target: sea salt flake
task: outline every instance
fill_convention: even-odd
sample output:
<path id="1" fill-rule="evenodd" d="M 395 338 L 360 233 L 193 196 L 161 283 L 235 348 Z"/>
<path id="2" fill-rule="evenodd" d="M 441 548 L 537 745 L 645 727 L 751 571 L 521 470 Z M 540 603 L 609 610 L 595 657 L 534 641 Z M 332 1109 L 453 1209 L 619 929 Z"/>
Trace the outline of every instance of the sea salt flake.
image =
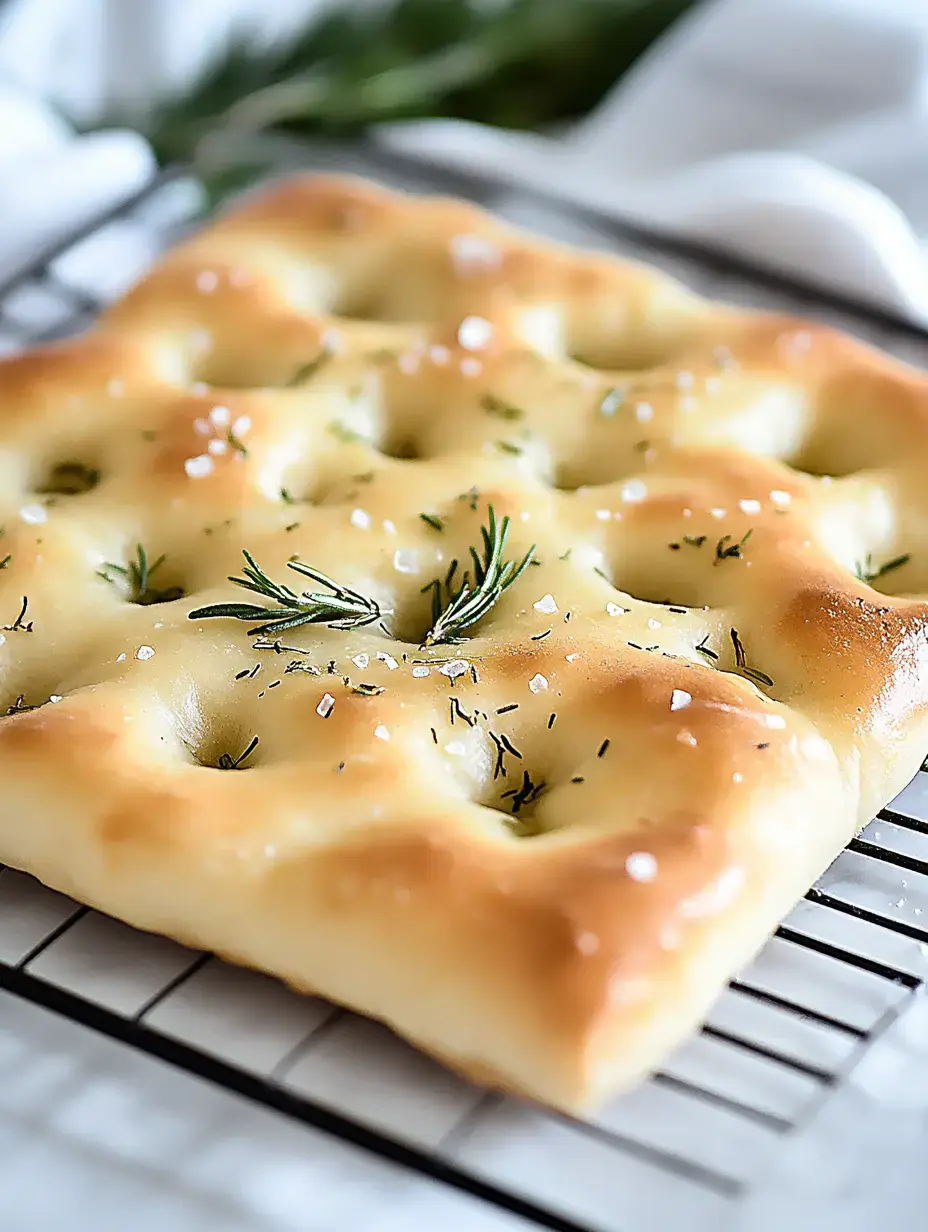
<path id="1" fill-rule="evenodd" d="M 614 602 L 608 602 L 606 605 L 607 614 L 611 616 L 618 616 L 627 613 L 631 609 L 627 609 Z"/>
<path id="2" fill-rule="evenodd" d="M 620 494 L 623 501 L 634 503 L 640 502 L 646 498 L 647 494 L 647 485 L 641 480 L 631 480 L 623 485 Z"/>
<path id="3" fill-rule="evenodd" d="M 37 525 L 45 523 L 48 518 L 48 513 L 44 506 L 37 504 L 32 504 L 20 508 L 20 516 L 22 520 L 28 524 Z"/>
<path id="4" fill-rule="evenodd" d="M 452 680 L 465 674 L 469 669 L 470 665 L 468 661 L 460 659 L 455 659 L 442 664 L 439 668 L 440 673 L 444 674 Z"/>
<path id="5" fill-rule="evenodd" d="M 207 447 L 208 453 L 213 456 L 220 456 L 226 453 L 228 449 L 228 445 L 225 440 L 218 438 L 214 438 L 209 441 Z"/>
<path id="6" fill-rule="evenodd" d="M 540 673 L 536 673 L 528 682 L 528 686 L 531 691 L 536 694 L 543 691 L 547 690 L 548 686 L 548 681 L 546 677 Z"/>
<path id="7" fill-rule="evenodd" d="M 677 711 L 689 706 L 692 701 L 692 695 L 687 691 L 675 688 L 672 692 L 671 701 L 671 711 Z"/>
<path id="8" fill-rule="evenodd" d="M 642 402 L 635 405 L 635 418 L 640 423 L 648 422 L 653 419 L 654 412 L 652 405 L 646 402 Z"/>
<path id="9" fill-rule="evenodd" d="M 661 628 L 662 626 L 660 621 L 653 617 L 648 619 L 648 628 L 652 630 L 656 630 Z"/>
<path id="10" fill-rule="evenodd" d="M 426 665 L 418 665 L 413 667 L 412 672 L 412 676 L 415 678 L 426 678 L 430 673 L 430 668 Z"/>
<path id="11" fill-rule="evenodd" d="M 739 501 L 739 507 L 743 513 L 752 515 L 761 513 L 761 503 L 755 499 L 743 499 Z"/>
<path id="12" fill-rule="evenodd" d="M 155 650 L 153 647 L 146 645 L 142 645 L 137 650 L 135 656 L 137 660 L 144 661 L 151 659 L 155 654 Z"/>
<path id="13" fill-rule="evenodd" d="M 242 415 L 236 418 L 232 425 L 232 431 L 235 436 L 240 437 L 246 435 L 251 429 L 253 422 L 250 416 Z"/>
<path id="14" fill-rule="evenodd" d="M 384 662 L 388 669 L 392 671 L 398 669 L 398 661 L 392 656 L 385 652 L 377 652 L 376 656 L 377 660 Z"/>
<path id="15" fill-rule="evenodd" d="M 371 515 L 362 509 L 356 508 L 351 512 L 349 520 L 351 524 L 357 528 L 364 529 L 369 529 L 371 525 Z"/>
<path id="16" fill-rule="evenodd" d="M 781 508 L 788 506 L 791 502 L 791 494 L 782 490 L 775 489 L 770 491 L 770 498 L 774 505 Z"/>
<path id="17" fill-rule="evenodd" d="M 195 457 L 186 459 L 184 463 L 184 468 L 188 477 L 193 478 L 200 478 L 208 476 L 214 470 L 214 464 L 212 458 L 207 454 L 203 454 Z"/>
<path id="18" fill-rule="evenodd" d="M 539 600 L 533 604 L 534 609 L 545 614 L 555 614 L 558 610 L 557 603 L 551 594 L 547 593 Z"/>
<path id="19" fill-rule="evenodd" d="M 336 700 L 334 696 L 327 692 L 323 694 L 316 708 L 316 713 L 323 718 L 327 718 L 331 713 L 335 705 Z"/>
<path id="20" fill-rule="evenodd" d="M 419 574 L 419 559 L 418 552 L 412 549 L 404 549 L 397 549 L 394 554 L 394 569 L 398 572 L 405 574 Z"/>
<path id="21" fill-rule="evenodd" d="M 365 669 L 369 666 L 370 660 L 369 654 L 365 653 L 360 653 L 352 658 L 352 662 L 360 669 Z"/>
<path id="22" fill-rule="evenodd" d="M 646 852 L 634 852 L 629 855 L 625 862 L 625 869 L 628 875 L 632 880 L 643 883 L 651 882 L 655 879 L 658 869 L 657 859 L 653 854 Z"/>
<path id="23" fill-rule="evenodd" d="M 210 410 L 208 418 L 214 425 L 225 426 L 229 424 L 231 420 L 231 412 L 227 406 L 217 405 Z"/>
<path id="24" fill-rule="evenodd" d="M 489 343 L 492 337 L 493 329 L 491 322 L 480 316 L 471 315 L 464 318 L 458 327 L 457 338 L 460 346 L 468 350 L 479 350 L 485 348 Z"/>
<path id="25" fill-rule="evenodd" d="M 390 736 L 389 730 L 382 724 L 378 724 L 374 730 L 374 736 L 379 739 L 389 742 Z"/>

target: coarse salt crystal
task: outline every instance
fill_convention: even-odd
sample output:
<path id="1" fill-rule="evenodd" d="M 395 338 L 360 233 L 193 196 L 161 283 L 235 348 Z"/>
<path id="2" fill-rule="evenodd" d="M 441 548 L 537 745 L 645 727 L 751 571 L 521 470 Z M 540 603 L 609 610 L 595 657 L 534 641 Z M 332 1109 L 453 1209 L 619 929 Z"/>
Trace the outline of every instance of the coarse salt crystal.
<path id="1" fill-rule="evenodd" d="M 36 525 L 46 523 L 48 516 L 46 508 L 43 505 L 33 504 L 22 507 L 20 511 L 20 516 L 22 520 L 28 524 Z"/>
<path id="2" fill-rule="evenodd" d="M 208 419 L 199 417 L 194 420 L 193 424 L 194 430 L 197 434 L 205 436 L 212 436 L 213 428 Z"/>
<path id="3" fill-rule="evenodd" d="M 219 456 L 227 452 L 228 448 L 228 444 L 225 440 L 218 438 L 214 438 L 209 441 L 207 447 L 208 453 L 213 456 Z"/>
<path id="4" fill-rule="evenodd" d="M 398 666 L 397 660 L 389 654 L 385 652 L 377 652 L 376 656 L 377 660 L 384 662 L 388 669 L 389 670 L 396 670 Z"/>
<path id="5" fill-rule="evenodd" d="M 231 412 L 227 406 L 217 405 L 210 410 L 208 417 L 211 422 L 215 425 L 222 426 L 228 425 L 231 419 Z"/>
<path id="6" fill-rule="evenodd" d="M 419 570 L 419 559 L 418 552 L 411 549 L 397 549 L 394 554 L 394 569 L 398 572 L 405 574 L 418 574 Z"/>
<path id="7" fill-rule="evenodd" d="M 686 744 L 692 747 L 697 747 L 697 741 L 695 736 L 689 731 L 683 728 L 678 734 L 676 738 L 678 742 Z"/>
<path id="8" fill-rule="evenodd" d="M 412 676 L 415 678 L 422 678 L 427 677 L 430 673 L 430 668 L 426 665 L 418 665 L 413 667 L 412 672 Z"/>
<path id="9" fill-rule="evenodd" d="M 352 658 L 352 662 L 360 669 L 365 669 L 369 666 L 370 660 L 369 654 L 365 653 L 360 653 Z"/>
<path id="10" fill-rule="evenodd" d="M 692 695 L 688 692 L 684 690 L 675 688 L 672 692 L 671 701 L 671 711 L 676 711 L 688 707 L 692 701 Z"/>
<path id="11" fill-rule="evenodd" d="M 648 619 L 648 628 L 652 630 L 656 630 L 662 627 L 660 621 L 652 617 Z"/>
<path id="12" fill-rule="evenodd" d="M 458 272 L 463 274 L 498 267 L 502 261 L 502 254 L 499 248 L 488 240 L 480 236 L 472 234 L 461 234 L 452 237 L 449 243 L 452 260 Z"/>
<path id="13" fill-rule="evenodd" d="M 135 656 L 137 660 L 145 661 L 151 658 L 155 655 L 155 650 L 153 647 L 146 645 L 142 645 L 137 650 Z"/>
<path id="14" fill-rule="evenodd" d="M 596 953 L 600 947 L 600 942 L 597 935 L 588 931 L 583 931 L 577 934 L 575 941 L 576 948 L 581 954 L 588 955 Z"/>
<path id="15" fill-rule="evenodd" d="M 716 507 L 709 510 L 711 516 L 718 519 L 725 517 L 726 513 L 725 509 L 720 507 Z"/>
<path id="16" fill-rule="evenodd" d="M 122 662 L 126 660 L 127 656 L 125 652 L 121 652 L 117 657 L 116 662 Z"/>
<path id="17" fill-rule="evenodd" d="M 636 852 L 629 855 L 625 862 L 625 869 L 629 877 L 633 880 L 644 883 L 653 881 L 657 875 L 658 867 L 657 860 L 653 854 L 645 852 Z"/>
<path id="18" fill-rule="evenodd" d="M 653 419 L 653 408 L 650 403 L 642 402 L 635 405 L 635 416 L 637 421 L 641 423 L 648 422 Z"/>
<path id="19" fill-rule="evenodd" d="M 613 602 L 608 602 L 606 605 L 607 614 L 611 616 L 618 616 L 626 613 L 631 609 L 627 609 Z"/>
<path id="20" fill-rule="evenodd" d="M 744 499 L 739 501 L 739 508 L 746 514 L 759 514 L 761 511 L 761 503 L 755 499 Z"/>
<path id="21" fill-rule="evenodd" d="M 374 736 L 379 739 L 389 742 L 390 736 L 389 730 L 382 724 L 378 724 L 374 730 Z"/>
<path id="22" fill-rule="evenodd" d="M 647 488 L 645 483 L 641 480 L 631 480 L 624 484 L 621 490 L 621 500 L 628 502 L 639 502 L 645 499 L 647 495 Z"/>
<path id="23" fill-rule="evenodd" d="M 250 416 L 242 415 L 236 418 L 232 425 L 232 431 L 235 435 L 240 437 L 248 433 L 252 426 L 252 420 Z"/>
<path id="24" fill-rule="evenodd" d="M 595 517 L 601 521 L 608 521 L 611 517 L 611 511 L 607 509 L 599 509 L 595 511 Z"/>
<path id="25" fill-rule="evenodd" d="M 460 346 L 468 350 L 479 350 L 485 348 L 489 343 L 492 337 L 493 329 L 491 322 L 480 316 L 471 315 L 464 318 L 460 324 L 457 333 L 457 338 Z"/>
<path id="26" fill-rule="evenodd" d="M 573 662 L 580 657 L 578 653 L 574 652 L 565 656 L 566 662 Z"/>
<path id="27" fill-rule="evenodd" d="M 195 457 L 186 459 L 184 463 L 184 468 L 188 477 L 193 478 L 199 478 L 208 476 L 214 470 L 214 464 L 211 457 L 207 454 L 203 454 Z"/>
<path id="28" fill-rule="evenodd" d="M 52 694 L 54 695 L 50 695 L 49 700 L 50 703 L 57 703 L 63 700 L 62 695 L 56 695 Z"/>
<path id="29" fill-rule="evenodd" d="M 732 781 L 736 784 L 740 784 L 743 780 L 743 775 L 739 772 L 734 772 L 732 776 Z"/>
<path id="30" fill-rule="evenodd" d="M 349 520 L 351 524 L 357 528 L 364 529 L 369 529 L 371 525 L 371 515 L 364 510 L 357 508 L 351 512 Z"/>
<path id="31" fill-rule="evenodd" d="M 442 664 L 439 668 L 440 672 L 453 680 L 460 676 L 465 674 L 469 669 L 470 665 L 468 661 L 460 659 L 455 659 Z"/>
<path id="32" fill-rule="evenodd" d="M 555 614 L 558 610 L 557 603 L 551 594 L 547 593 L 539 600 L 533 604 L 534 609 L 545 614 Z"/>
<path id="33" fill-rule="evenodd" d="M 320 700 L 316 708 L 316 713 L 323 718 L 327 718 L 331 713 L 335 705 L 336 698 L 326 691 Z"/>
<path id="34" fill-rule="evenodd" d="M 776 729 L 786 729 L 786 720 L 782 715 L 776 714 L 768 714 L 766 717 L 766 724 L 769 728 Z"/>
<path id="35" fill-rule="evenodd" d="M 785 491 L 775 489 L 770 491 L 770 499 L 777 507 L 785 507 L 791 503 L 791 494 Z"/>
<path id="36" fill-rule="evenodd" d="M 393 535 L 397 535 L 397 529 L 395 523 L 389 519 L 384 519 L 382 523 L 383 528 L 386 533 Z"/>
<path id="37" fill-rule="evenodd" d="M 548 681 L 546 677 L 540 673 L 536 673 L 528 682 L 528 686 L 531 691 L 536 694 L 548 689 Z"/>

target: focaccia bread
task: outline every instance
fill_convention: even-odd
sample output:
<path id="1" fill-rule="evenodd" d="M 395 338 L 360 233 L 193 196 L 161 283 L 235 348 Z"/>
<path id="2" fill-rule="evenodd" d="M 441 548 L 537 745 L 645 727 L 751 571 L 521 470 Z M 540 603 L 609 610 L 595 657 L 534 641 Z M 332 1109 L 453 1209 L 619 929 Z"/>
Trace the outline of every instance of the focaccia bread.
<path id="1" fill-rule="evenodd" d="M 914 774 L 928 739 L 928 548 L 928 383 L 924 376 L 822 326 L 707 303 L 656 270 L 528 237 L 464 202 L 406 197 L 351 179 L 303 176 L 267 189 L 179 246 L 88 334 L 0 364 L 0 860 L 127 922 L 218 953 L 376 1017 L 467 1076 L 573 1110 L 599 1100 L 656 1066 L 845 843 Z"/>

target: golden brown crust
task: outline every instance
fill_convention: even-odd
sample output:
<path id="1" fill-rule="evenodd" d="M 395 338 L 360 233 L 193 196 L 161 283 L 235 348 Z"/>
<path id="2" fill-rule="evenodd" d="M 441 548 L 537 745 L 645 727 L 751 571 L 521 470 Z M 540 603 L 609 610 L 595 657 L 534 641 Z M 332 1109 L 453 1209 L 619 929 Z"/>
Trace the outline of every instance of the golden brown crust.
<path id="1" fill-rule="evenodd" d="M 175 250 L 87 336 L 0 365 L 0 576 L 0 858 L 115 916 L 248 963 L 378 1017 L 467 1075 L 570 1109 L 599 1099 L 659 1063 L 851 834 L 915 772 L 928 727 L 928 561 L 923 495 L 927 378 L 821 326 L 708 304 L 653 270 L 545 244 L 461 202 L 410 199 L 351 179 L 300 177 L 257 196 Z M 232 598 L 244 547 L 278 580 L 296 556 L 395 610 L 392 630 L 296 628 L 282 653 L 258 648 L 239 622 L 187 618 L 192 608 Z M 477 542 L 488 505 L 512 517 L 511 556 L 537 542 L 538 560 L 459 646 L 420 650 L 429 605 L 421 587 Z M 135 604 L 111 564 L 127 565 L 141 542 L 158 565 L 165 602 Z M 219 771 L 221 753 L 240 754 L 256 734 L 260 742 L 241 772 Z M 525 774 L 543 789 L 513 818 L 513 794 Z M 384 687 L 372 697 L 351 690 L 359 681 Z M 296 371 L 321 356 L 317 370 L 294 384 Z"/>

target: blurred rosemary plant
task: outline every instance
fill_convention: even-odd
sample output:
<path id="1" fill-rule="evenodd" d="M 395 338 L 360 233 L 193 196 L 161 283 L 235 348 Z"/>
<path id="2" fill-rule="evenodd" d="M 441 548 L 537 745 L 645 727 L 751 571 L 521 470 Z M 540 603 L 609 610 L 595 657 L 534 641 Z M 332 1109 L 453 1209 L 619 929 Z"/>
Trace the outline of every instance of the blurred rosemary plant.
<path id="1" fill-rule="evenodd" d="M 335 7 L 273 45 L 257 45 L 240 37 L 231 39 L 187 91 L 155 103 L 145 119 L 133 121 L 150 140 L 162 165 L 182 162 L 211 163 L 208 151 L 224 140 L 277 131 L 296 136 L 351 135 L 379 122 L 422 117 L 457 117 L 512 128 L 540 128 L 580 116 L 592 108 L 639 55 L 692 4 L 695 0 L 380 0 L 376 2 Z"/>

